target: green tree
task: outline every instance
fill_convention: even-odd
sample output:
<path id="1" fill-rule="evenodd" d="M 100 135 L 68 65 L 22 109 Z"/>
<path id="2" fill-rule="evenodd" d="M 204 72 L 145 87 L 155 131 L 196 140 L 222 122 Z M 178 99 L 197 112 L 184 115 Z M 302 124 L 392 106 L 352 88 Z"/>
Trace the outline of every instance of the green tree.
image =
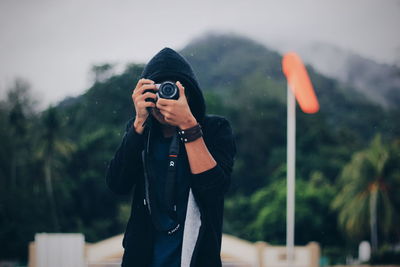
<path id="1" fill-rule="evenodd" d="M 106 64 L 93 65 L 91 68 L 91 73 L 93 77 L 94 82 L 103 82 L 105 81 L 113 75 L 113 64 L 105 63 Z"/>
<path id="2" fill-rule="evenodd" d="M 47 215 L 43 199 L 45 195 L 42 192 L 42 181 L 39 177 L 41 173 L 41 163 L 35 156 L 35 152 L 34 145 L 37 139 L 38 108 L 36 105 L 37 101 L 33 96 L 29 83 L 23 79 L 17 78 L 9 87 L 5 99 L 0 100 L 0 187 L 0 240 L 8 246 L 3 246 L 0 255 L 0 259 L 21 259 L 26 258 L 27 243 L 32 240 L 35 232 L 47 231 Z"/>
<path id="3" fill-rule="evenodd" d="M 286 173 L 285 166 L 281 166 L 273 175 L 275 181 L 268 185 L 258 190 L 253 194 L 247 198 L 243 196 L 227 199 L 225 208 L 225 230 L 246 239 L 249 239 L 254 241 L 263 240 L 273 244 L 284 244 L 286 233 Z M 335 194 L 335 190 L 326 177 L 319 171 L 313 171 L 307 182 L 300 178 L 296 180 L 296 208 L 295 221 L 296 227 L 295 232 L 296 238 L 296 244 L 305 244 L 310 241 L 316 241 L 325 245 L 338 246 L 342 241 L 337 232 L 337 226 L 335 221 L 336 213 L 329 210 L 330 204 Z"/>
<path id="4" fill-rule="evenodd" d="M 339 192 L 333 202 L 332 207 L 339 211 L 339 223 L 349 237 L 358 239 L 365 238 L 369 231 L 373 251 L 376 251 L 378 247 L 378 236 L 381 232 L 384 237 L 388 237 L 389 233 L 395 233 L 399 231 L 395 229 L 399 226 L 398 199 L 398 192 L 400 189 L 400 183 L 399 162 L 395 154 L 387 145 L 383 144 L 381 136 L 378 134 L 372 141 L 367 149 L 356 153 L 352 157 L 351 161 L 343 168 L 339 182 Z"/>
<path id="5" fill-rule="evenodd" d="M 61 135 L 61 121 L 56 107 L 51 106 L 43 113 L 42 120 L 42 134 L 40 140 L 40 145 L 38 149 L 38 157 L 42 159 L 44 172 L 46 193 L 49 202 L 54 231 L 59 231 L 60 229 L 59 219 L 58 219 L 56 202 L 54 194 L 54 169 L 61 165 L 57 161 L 58 155 L 67 156 L 73 151 L 74 146 L 69 141 L 62 140 Z"/>
<path id="6" fill-rule="evenodd" d="M 11 140 L 12 152 L 10 155 L 10 183 L 12 187 L 16 187 L 19 181 L 18 180 L 21 176 L 18 171 L 24 163 L 24 154 L 27 150 L 27 144 L 28 140 L 27 138 L 29 125 L 32 123 L 32 116 L 35 114 L 34 109 L 36 102 L 30 95 L 30 84 L 22 78 L 16 78 L 14 83 L 7 92 L 7 105 L 6 109 L 8 109 L 8 123 L 10 127 L 10 133 L 13 138 Z"/>

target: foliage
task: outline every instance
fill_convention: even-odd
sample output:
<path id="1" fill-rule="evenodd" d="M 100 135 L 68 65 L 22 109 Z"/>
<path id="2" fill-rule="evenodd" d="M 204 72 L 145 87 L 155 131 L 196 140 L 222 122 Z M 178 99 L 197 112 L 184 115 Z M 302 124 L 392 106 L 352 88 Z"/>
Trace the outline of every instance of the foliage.
<path id="1" fill-rule="evenodd" d="M 230 198 L 227 200 L 225 213 L 226 221 L 226 231 L 227 231 L 254 241 L 263 240 L 273 244 L 284 244 L 286 236 L 286 172 L 283 168 L 274 175 L 274 182 L 258 190 L 249 197 L 240 197 Z M 334 191 L 331 185 L 321 172 L 314 172 L 308 181 L 301 179 L 296 180 L 296 211 L 295 215 L 296 227 L 295 231 L 297 244 L 306 244 L 311 240 L 320 242 L 325 245 L 339 245 L 342 240 L 337 234 L 336 229 L 337 228 L 335 220 L 336 214 L 329 209 L 330 203 L 334 196 Z"/>
<path id="2" fill-rule="evenodd" d="M 366 149 L 354 154 L 350 162 L 344 166 L 338 185 L 340 190 L 332 206 L 339 211 L 339 222 L 342 227 L 350 237 L 360 240 L 364 238 L 371 237 L 373 249 L 377 250 L 378 234 L 379 231 L 382 240 L 390 241 L 394 234 L 396 235 L 395 239 L 399 241 L 400 233 L 398 226 L 400 223 L 400 199 L 398 195 L 400 188 L 400 163 L 398 154 L 399 152 L 394 145 L 391 150 L 388 146 L 383 144 L 381 136 L 377 135 Z"/>
<path id="3" fill-rule="evenodd" d="M 92 67 L 93 85 L 80 96 L 67 98 L 56 106 L 39 113 L 27 82 L 19 79 L 10 88 L 7 99 L 0 101 L 0 214 L 0 240 L 7 242 L 0 252 L 0 259 L 26 259 L 27 246 L 37 232 L 56 232 L 56 223 L 60 232 L 82 232 L 88 242 L 94 242 L 123 232 L 130 213 L 130 196 L 117 197 L 108 190 L 104 178 L 108 163 L 114 154 L 122 138 L 125 124 L 135 111 L 130 95 L 143 69 L 143 64 L 129 64 L 121 74 L 115 74 L 112 63 Z M 281 72 L 280 55 L 250 40 L 235 36 L 224 35 L 205 37 L 194 41 L 181 51 L 192 64 L 205 94 L 208 112 L 226 116 L 232 125 L 237 145 L 237 153 L 230 191 L 226 194 L 224 231 L 249 240 L 262 240 L 275 244 L 283 244 L 285 239 L 286 176 L 286 83 Z M 343 203 L 335 210 L 331 210 L 331 203 L 342 187 L 337 185 L 337 180 L 346 164 L 359 156 L 353 152 L 368 149 L 370 139 L 380 131 L 383 145 L 392 144 L 388 152 L 390 156 L 385 164 L 385 179 L 398 182 L 397 169 L 400 152 L 400 124 L 399 119 L 400 109 L 386 110 L 369 102 L 366 98 L 347 86 L 317 73 L 308 66 L 321 106 L 319 114 L 307 115 L 297 109 L 296 222 L 296 245 L 318 240 L 324 251 L 336 251 L 339 246 L 353 244 L 349 238 L 345 239 L 337 226 L 338 212 L 349 207 Z M 387 230 L 386 243 L 395 243 L 399 241 L 398 231 L 391 226 Z M 390 203 L 398 211 L 400 203 L 389 196 Z M 49 216 L 54 204 L 55 216 Z M 46 185 L 46 179 L 53 189 Z M 340 181 L 344 183 L 342 174 Z"/>

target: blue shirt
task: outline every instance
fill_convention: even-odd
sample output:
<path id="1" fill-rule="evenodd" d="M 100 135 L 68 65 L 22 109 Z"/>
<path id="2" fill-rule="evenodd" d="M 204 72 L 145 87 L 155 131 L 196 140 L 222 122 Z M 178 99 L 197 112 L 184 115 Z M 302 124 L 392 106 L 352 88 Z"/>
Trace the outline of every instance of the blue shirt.
<path id="1" fill-rule="evenodd" d="M 181 254 L 183 235 L 184 223 L 186 214 L 187 202 L 188 198 L 190 173 L 188 161 L 186 156 L 181 152 L 177 159 L 176 186 L 175 190 L 177 198 L 176 206 L 177 212 L 177 216 L 180 226 L 177 231 L 170 235 L 165 231 L 159 231 L 153 227 L 154 235 L 154 246 L 151 267 L 167 266 L 174 267 L 179 267 L 181 262 Z M 169 148 L 172 138 L 165 138 L 161 136 L 157 136 L 152 143 L 151 150 L 151 158 L 155 171 L 155 178 L 156 182 L 155 191 L 161 201 L 162 199 L 168 166 L 168 160 Z M 157 214 L 161 221 L 161 223 L 167 227 L 177 224 L 167 214 L 160 210 Z"/>

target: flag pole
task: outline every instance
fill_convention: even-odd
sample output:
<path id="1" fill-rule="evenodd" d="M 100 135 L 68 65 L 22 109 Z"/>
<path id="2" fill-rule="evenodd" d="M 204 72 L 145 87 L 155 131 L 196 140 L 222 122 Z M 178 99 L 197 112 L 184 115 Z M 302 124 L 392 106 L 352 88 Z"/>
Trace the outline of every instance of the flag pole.
<path id="1" fill-rule="evenodd" d="M 296 127 L 296 99 L 303 112 L 311 114 L 318 112 L 319 108 L 319 104 L 306 69 L 299 56 L 294 52 L 289 52 L 284 55 L 282 61 L 282 69 L 287 79 L 287 214 L 286 239 L 287 265 L 290 267 L 294 267 L 295 257 L 294 234 L 295 226 L 295 167 L 296 151 L 295 147 Z"/>
<path id="2" fill-rule="evenodd" d="M 295 97 L 288 83 L 287 84 L 287 209 L 286 232 L 287 234 L 286 239 L 287 261 L 288 267 L 294 266 L 294 237 L 295 203 L 295 144 L 296 122 L 296 102 Z"/>

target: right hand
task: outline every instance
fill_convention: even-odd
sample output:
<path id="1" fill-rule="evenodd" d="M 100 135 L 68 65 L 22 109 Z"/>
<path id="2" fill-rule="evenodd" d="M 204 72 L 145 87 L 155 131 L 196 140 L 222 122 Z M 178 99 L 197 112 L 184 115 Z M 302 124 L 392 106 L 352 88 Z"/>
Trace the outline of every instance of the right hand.
<path id="1" fill-rule="evenodd" d="M 134 124 L 135 129 L 138 133 L 142 134 L 144 129 L 142 125 L 145 121 L 149 115 L 147 108 L 149 107 L 153 108 L 156 106 L 155 103 L 146 101 L 145 100 L 149 98 L 156 100 L 156 94 L 149 92 L 144 93 L 145 90 L 151 89 L 157 91 L 157 88 L 153 80 L 146 79 L 143 78 L 138 81 L 136 86 L 132 94 L 132 98 L 136 112 L 136 116 Z"/>

